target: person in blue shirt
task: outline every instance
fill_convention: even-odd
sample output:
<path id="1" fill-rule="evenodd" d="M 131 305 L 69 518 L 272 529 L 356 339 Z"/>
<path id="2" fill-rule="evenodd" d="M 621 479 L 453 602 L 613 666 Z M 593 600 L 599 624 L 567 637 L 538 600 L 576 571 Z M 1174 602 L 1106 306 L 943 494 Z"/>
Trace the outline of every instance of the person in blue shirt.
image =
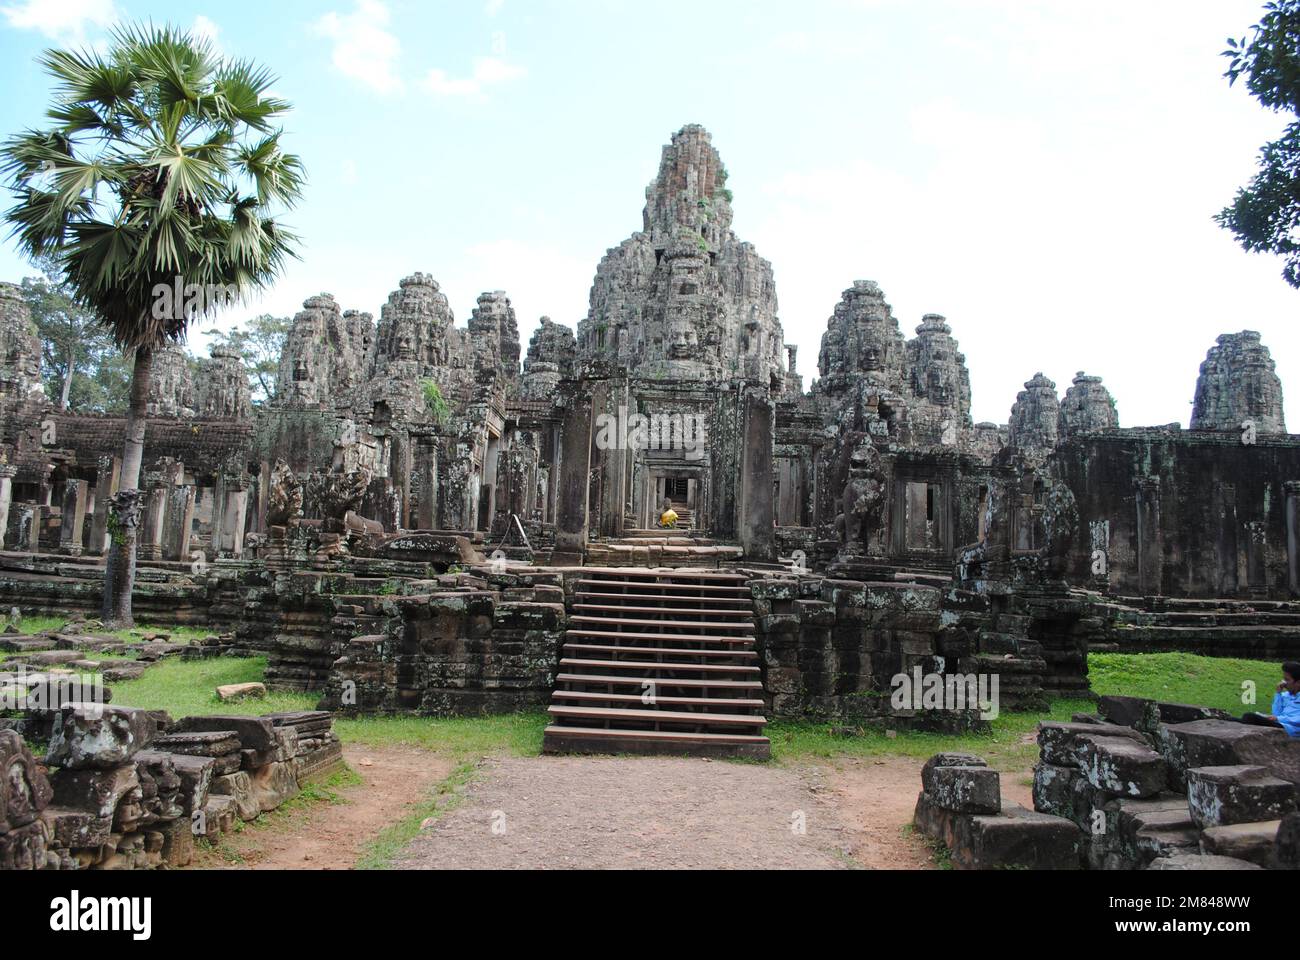
<path id="1" fill-rule="evenodd" d="M 1258 713 L 1246 714 L 1242 719 L 1246 723 L 1283 728 L 1293 738 L 1300 737 L 1300 662 L 1288 661 L 1282 665 L 1283 680 L 1278 684 L 1276 694 L 1272 706 L 1272 714 L 1267 715 Z"/>

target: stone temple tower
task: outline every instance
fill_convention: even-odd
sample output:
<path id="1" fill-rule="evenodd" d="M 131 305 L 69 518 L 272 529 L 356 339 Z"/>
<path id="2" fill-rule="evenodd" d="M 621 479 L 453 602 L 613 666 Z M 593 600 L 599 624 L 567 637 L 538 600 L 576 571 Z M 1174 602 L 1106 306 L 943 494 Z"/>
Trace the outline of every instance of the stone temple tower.
<path id="1" fill-rule="evenodd" d="M 784 382 L 784 346 L 771 265 L 732 232 L 731 192 L 726 188 L 726 170 L 707 130 L 688 124 L 663 149 L 658 175 L 647 189 L 642 231 L 608 252 L 600 264 L 591 290 L 589 315 L 579 324 L 578 343 L 583 359 L 607 359 L 642 379 L 714 382 L 744 378 L 781 387 Z"/>
<path id="2" fill-rule="evenodd" d="M 1192 430 L 1240 430 L 1244 421 L 1251 420 L 1260 433 L 1286 433 L 1282 387 L 1269 351 L 1261 342 L 1260 334 L 1254 330 L 1220 336 L 1201 367 L 1195 395 L 1191 424 Z"/>

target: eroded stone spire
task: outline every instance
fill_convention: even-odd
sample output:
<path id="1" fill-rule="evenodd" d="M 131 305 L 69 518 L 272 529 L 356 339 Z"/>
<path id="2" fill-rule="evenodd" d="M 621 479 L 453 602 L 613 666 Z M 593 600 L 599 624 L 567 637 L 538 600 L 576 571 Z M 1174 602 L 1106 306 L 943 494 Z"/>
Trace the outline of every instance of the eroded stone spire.
<path id="1" fill-rule="evenodd" d="M 1090 376 L 1080 371 L 1073 380 L 1061 403 L 1058 427 L 1060 439 L 1067 439 L 1075 435 L 1109 429 L 1118 428 L 1119 422 L 1115 401 L 1099 376 Z"/>
<path id="2" fill-rule="evenodd" d="M 1040 372 L 1026 382 L 1012 409 L 1009 426 L 1009 444 L 1018 451 L 1032 457 L 1044 457 L 1054 449 L 1057 442 L 1061 410 L 1055 383 Z"/>
<path id="3" fill-rule="evenodd" d="M 1239 430 L 1246 421 L 1252 421 L 1260 433 L 1286 433 L 1282 387 L 1269 351 L 1261 342 L 1260 334 L 1254 330 L 1219 336 L 1216 345 L 1210 349 L 1201 367 L 1194 400 L 1191 426 L 1192 430 Z"/>

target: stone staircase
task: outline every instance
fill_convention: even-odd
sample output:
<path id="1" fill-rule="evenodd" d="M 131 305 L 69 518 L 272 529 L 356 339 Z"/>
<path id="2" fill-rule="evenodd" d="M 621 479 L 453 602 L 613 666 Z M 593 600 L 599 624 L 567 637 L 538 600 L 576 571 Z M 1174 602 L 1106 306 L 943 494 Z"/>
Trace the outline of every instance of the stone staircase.
<path id="1" fill-rule="evenodd" d="M 763 732 L 765 721 L 750 590 L 741 574 L 686 570 L 612 569 L 590 568 L 576 585 L 544 742 L 544 752 L 667 754 L 768 759 L 771 744 Z"/>
<path id="2" fill-rule="evenodd" d="M 1288 601 L 1262 601 L 1233 599 L 1161 598 L 1114 598 L 1094 608 L 1105 625 L 1090 647 L 1094 652 L 1151 652 L 1180 651 L 1212 656 L 1275 660 L 1300 658 L 1300 603 Z"/>
<path id="3" fill-rule="evenodd" d="M 737 545 L 718 543 L 697 532 L 659 529 L 651 530 L 633 528 L 625 530 L 623 537 L 588 544 L 586 558 L 588 565 L 609 567 L 685 567 L 714 568 L 734 564 L 743 557 L 743 549 Z"/>

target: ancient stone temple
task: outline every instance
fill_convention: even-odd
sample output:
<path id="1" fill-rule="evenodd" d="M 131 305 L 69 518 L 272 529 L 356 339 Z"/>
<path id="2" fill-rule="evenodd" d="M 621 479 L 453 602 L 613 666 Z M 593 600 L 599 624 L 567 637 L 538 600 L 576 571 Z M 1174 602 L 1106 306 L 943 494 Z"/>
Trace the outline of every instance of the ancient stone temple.
<path id="1" fill-rule="evenodd" d="M 726 167 L 706 130 L 690 124 L 671 137 L 645 195 L 640 228 L 596 264 L 587 315 L 524 325 L 505 291 L 484 291 L 460 326 L 434 274 L 406 276 L 376 312 L 342 306 L 327 293 L 307 298 L 286 337 L 273 397 L 254 407 L 238 357 L 220 350 L 196 361 L 178 347 L 158 351 L 146 442 L 138 607 L 153 621 L 214 623 L 233 634 L 233 648 L 266 656 L 271 687 L 320 691 L 326 706 L 349 711 L 452 713 L 550 705 L 549 749 L 674 749 L 762 757 L 766 713 L 894 724 L 979 726 L 979 718 L 891 708 L 890 679 L 907 672 L 999 676 L 1008 710 L 1086 693 L 1088 645 L 1300 656 L 1300 631 L 1289 605 L 1300 597 L 1300 439 L 1286 434 L 1279 377 L 1258 333 L 1221 336 L 1202 366 L 1190 426 L 1120 426 L 1116 402 L 1097 375 L 1077 374 L 1064 393 L 1042 372 L 1025 381 L 1004 423 L 972 423 L 971 377 L 959 343 L 962 320 L 931 313 L 901 321 L 878 284 L 860 279 L 829 298 L 815 381 L 807 388 L 781 328 L 773 267 L 734 233 Z M 96 608 L 125 426 L 121 418 L 58 414 L 40 390 L 40 346 L 16 289 L 0 285 L 0 603 L 45 612 Z M 665 693 L 649 717 L 638 706 L 645 682 Z"/>

